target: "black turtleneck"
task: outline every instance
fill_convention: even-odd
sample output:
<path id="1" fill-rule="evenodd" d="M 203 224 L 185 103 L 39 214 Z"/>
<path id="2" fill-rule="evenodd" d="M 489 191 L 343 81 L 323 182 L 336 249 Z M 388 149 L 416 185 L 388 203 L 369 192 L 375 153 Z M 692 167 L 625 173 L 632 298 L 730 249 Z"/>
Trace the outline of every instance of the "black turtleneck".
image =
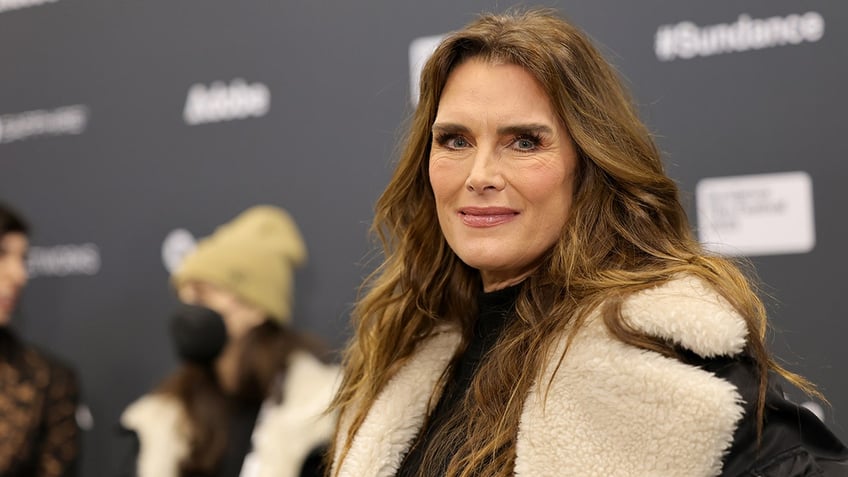
<path id="1" fill-rule="evenodd" d="M 521 286 L 515 285 L 504 289 L 477 295 L 478 313 L 470 340 L 465 349 L 454 362 L 453 369 L 438 403 L 428 418 L 424 427 L 399 468 L 396 477 L 411 477 L 423 475 L 422 461 L 428 449 L 434 446 L 434 438 L 447 424 L 452 416 L 459 412 L 461 403 L 468 391 L 481 362 L 496 343 L 500 335 L 512 317 L 516 300 Z M 427 475 L 444 475 L 451 456 L 445 455 L 441 462 L 428 462 L 426 467 Z"/>

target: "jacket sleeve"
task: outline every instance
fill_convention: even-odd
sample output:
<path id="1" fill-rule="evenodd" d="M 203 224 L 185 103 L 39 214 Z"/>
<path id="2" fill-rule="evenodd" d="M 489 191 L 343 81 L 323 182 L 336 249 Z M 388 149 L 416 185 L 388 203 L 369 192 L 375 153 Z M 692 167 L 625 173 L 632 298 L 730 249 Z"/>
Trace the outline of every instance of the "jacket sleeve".
<path id="1" fill-rule="evenodd" d="M 76 412 L 79 401 L 79 392 L 76 376 L 71 369 L 57 363 L 53 363 L 50 370 L 51 376 L 49 384 L 46 390 L 43 427 L 43 438 L 37 459 L 37 477 L 77 477 L 78 462 L 80 443 L 80 430 L 76 421 Z"/>
<path id="2" fill-rule="evenodd" d="M 767 389 L 762 436 L 758 443 L 757 435 L 756 410 L 758 382 L 755 364 L 749 357 L 711 359 L 699 365 L 735 385 L 744 401 L 745 414 L 739 423 L 731 447 L 725 457 L 721 477 L 848 477 L 848 450 L 838 439 L 812 412 L 787 400 L 772 378 Z"/>

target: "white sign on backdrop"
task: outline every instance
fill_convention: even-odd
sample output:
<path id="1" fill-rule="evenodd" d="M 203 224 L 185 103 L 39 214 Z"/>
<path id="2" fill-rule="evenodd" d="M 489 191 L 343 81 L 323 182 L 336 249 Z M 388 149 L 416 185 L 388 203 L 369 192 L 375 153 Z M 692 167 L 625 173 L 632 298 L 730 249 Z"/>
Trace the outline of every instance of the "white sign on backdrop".
<path id="1" fill-rule="evenodd" d="M 50 110 L 41 109 L 11 114 L 0 115 L 0 143 L 6 143 L 43 136 L 60 135 L 74 135 L 81 134 L 85 129 L 89 121 L 90 111 L 87 105 L 78 104 L 65 106 Z"/>
<path id="2" fill-rule="evenodd" d="M 177 268 L 182 262 L 184 258 L 196 248 L 196 240 L 190 231 L 183 228 L 177 228 L 168 233 L 163 242 L 161 252 L 163 263 L 169 273 L 174 273 Z"/>
<path id="3" fill-rule="evenodd" d="M 0 0 L 0 13 L 7 11 L 36 6 L 48 3 L 53 3 L 59 0 Z"/>
<path id="4" fill-rule="evenodd" d="M 271 94 L 268 86 L 260 82 L 248 83 L 243 79 L 237 78 L 230 82 L 216 81 L 208 85 L 198 83 L 191 86 L 188 93 L 183 112 L 183 118 L 187 125 L 193 125 L 243 119 L 251 117 L 261 117 L 267 114 L 270 108 Z"/>
<path id="5" fill-rule="evenodd" d="M 810 176 L 805 172 L 788 172 L 728 177 L 707 178 L 699 181 L 696 187 L 696 199 L 699 239 L 707 249 L 724 255 L 745 256 L 806 253 L 814 249 L 815 241 L 812 183 Z"/>
<path id="6" fill-rule="evenodd" d="M 438 35 L 416 38 L 410 43 L 409 50 L 410 82 L 410 93 L 413 106 L 417 106 L 419 96 L 420 82 L 420 75 L 424 65 L 429 58 L 446 35 Z"/>
<path id="7" fill-rule="evenodd" d="M 743 12 L 735 22 L 703 26 L 699 26 L 690 21 L 683 21 L 676 24 L 661 25 L 656 32 L 654 49 L 657 58 L 661 61 L 669 61 L 677 59 L 690 59 L 700 56 L 704 57 L 721 54 L 800 44 L 804 42 L 818 42 L 825 34 L 825 19 L 819 12 L 811 11 L 803 14 L 790 14 L 786 16 L 774 16 L 767 18 L 753 18 Z"/>
<path id="8" fill-rule="evenodd" d="M 29 278 L 44 277 L 88 276 L 97 275 L 101 269 L 102 261 L 99 247 L 93 243 L 84 243 L 80 244 L 67 244 L 43 246 L 30 246 L 27 263 Z"/>

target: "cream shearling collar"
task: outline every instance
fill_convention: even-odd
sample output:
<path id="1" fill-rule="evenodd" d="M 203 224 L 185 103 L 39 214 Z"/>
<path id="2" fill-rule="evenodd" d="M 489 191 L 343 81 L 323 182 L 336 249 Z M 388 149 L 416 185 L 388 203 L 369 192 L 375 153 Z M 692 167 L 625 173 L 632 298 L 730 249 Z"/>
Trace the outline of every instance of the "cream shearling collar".
<path id="1" fill-rule="evenodd" d="M 519 425 L 515 475 L 525 477 L 560 476 L 714 476 L 720 473 L 722 458 L 729 446 L 738 420 L 742 417 L 741 399 L 733 385 L 703 370 L 657 354 L 629 346 L 611 337 L 596 312 L 590 316 L 570 347 L 557 373 L 553 374 L 566 343 L 563 338 L 540 375 L 539 381 L 526 398 Z M 461 341 L 457 332 L 442 332 L 429 339 L 390 382 L 378 397 L 356 435 L 337 475 L 344 477 L 392 477 L 424 422 L 431 393 Z M 630 325 L 654 336 L 666 338 L 704 357 L 738 354 L 744 346 L 748 330 L 744 321 L 723 298 L 697 278 L 683 277 L 633 295 L 623 303 L 622 314 Z M 334 463 L 335 472 L 349 421 L 343 417 L 339 431 L 340 441 Z M 550 382 L 550 390 L 545 401 L 538 391 Z"/>
<path id="2" fill-rule="evenodd" d="M 284 396 L 281 405 L 264 405 L 262 415 L 253 434 L 253 451 L 255 455 L 255 473 L 250 473 L 250 477 L 297 477 L 305 459 L 313 448 L 329 440 L 335 427 L 335 417 L 323 414 L 335 393 L 340 380 L 339 368 L 334 365 L 325 365 L 307 353 L 299 352 L 293 354 L 284 382 Z M 138 477 L 179 477 L 179 463 L 188 453 L 188 441 L 190 430 L 180 403 L 173 397 L 160 394 L 148 394 L 130 405 L 121 416 L 121 424 L 137 433 L 140 443 L 139 453 L 136 461 Z"/>

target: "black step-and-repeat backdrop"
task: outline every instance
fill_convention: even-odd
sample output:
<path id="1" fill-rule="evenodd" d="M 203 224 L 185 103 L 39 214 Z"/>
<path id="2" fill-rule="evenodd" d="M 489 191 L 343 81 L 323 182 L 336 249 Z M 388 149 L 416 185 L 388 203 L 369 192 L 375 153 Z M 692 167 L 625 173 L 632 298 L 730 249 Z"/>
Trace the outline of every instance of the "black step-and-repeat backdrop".
<path id="1" fill-rule="evenodd" d="M 465 24 L 476 12 L 510 7 L 504 1 L 228 1 L 0 0 L 0 199 L 18 207 L 34 225 L 30 283 L 15 324 L 27 338 L 55 351 L 79 369 L 90 415 L 79 414 L 86 426 L 83 476 L 110 476 L 122 449 L 115 437 L 117 417 L 126 404 L 156 384 L 175 363 L 165 325 L 175 299 L 167 284 L 168 270 L 198 238 L 252 204 L 269 203 L 287 207 L 302 229 L 310 254 L 308 265 L 297 273 L 295 324 L 340 348 L 348 336 L 347 318 L 360 280 L 375 264 L 367 229 L 375 200 L 387 181 L 403 122 L 412 109 L 417 68 L 440 36 Z M 717 251 L 750 258 L 762 282 L 775 333 L 770 345 L 784 363 L 819 384 L 834 407 L 807 403 L 848 440 L 848 301 L 844 300 L 848 231 L 844 218 L 848 197 L 848 150 L 845 145 L 848 73 L 848 6 L 845 2 L 772 0 L 729 2 L 600 0 L 592 2 L 548 1 L 589 32 L 624 76 L 665 155 L 670 174 L 679 181 L 701 240 Z"/>

